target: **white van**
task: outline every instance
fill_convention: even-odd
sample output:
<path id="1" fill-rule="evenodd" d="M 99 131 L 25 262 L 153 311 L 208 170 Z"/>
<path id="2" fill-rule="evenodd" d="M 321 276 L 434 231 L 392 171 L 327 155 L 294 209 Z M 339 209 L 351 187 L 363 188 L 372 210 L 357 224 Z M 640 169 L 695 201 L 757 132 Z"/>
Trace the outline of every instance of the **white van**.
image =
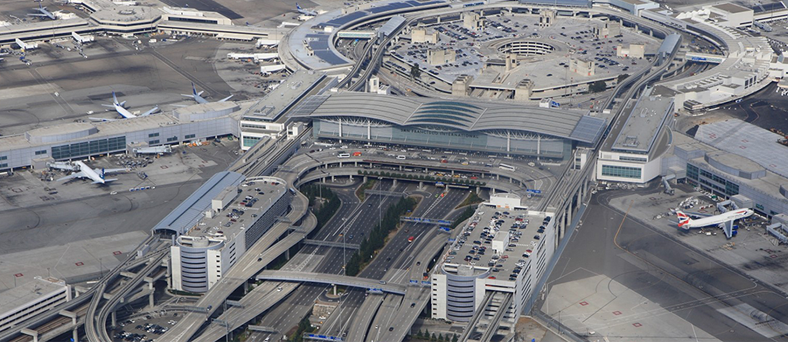
<path id="1" fill-rule="evenodd" d="M 349 158 L 350 156 L 350 154 L 348 153 L 341 153 L 336 156 L 339 158 Z"/>
<path id="2" fill-rule="evenodd" d="M 398 155 L 396 158 L 396 159 L 401 160 L 405 160 L 406 158 L 406 156 L 404 155 Z"/>

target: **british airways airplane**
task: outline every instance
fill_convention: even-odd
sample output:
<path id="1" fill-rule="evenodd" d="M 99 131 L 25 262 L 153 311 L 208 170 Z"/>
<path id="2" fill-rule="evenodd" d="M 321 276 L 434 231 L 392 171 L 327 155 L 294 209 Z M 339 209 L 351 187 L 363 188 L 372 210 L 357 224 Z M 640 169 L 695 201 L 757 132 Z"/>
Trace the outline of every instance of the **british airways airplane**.
<path id="1" fill-rule="evenodd" d="M 751 216 L 754 212 L 750 209 L 737 209 L 717 215 L 697 219 L 693 219 L 688 215 L 681 211 L 677 211 L 678 221 L 678 227 L 687 230 L 694 228 L 699 228 L 711 226 L 718 226 L 722 228 L 727 238 L 731 238 L 735 235 L 733 227 L 735 220 L 742 219 Z"/>

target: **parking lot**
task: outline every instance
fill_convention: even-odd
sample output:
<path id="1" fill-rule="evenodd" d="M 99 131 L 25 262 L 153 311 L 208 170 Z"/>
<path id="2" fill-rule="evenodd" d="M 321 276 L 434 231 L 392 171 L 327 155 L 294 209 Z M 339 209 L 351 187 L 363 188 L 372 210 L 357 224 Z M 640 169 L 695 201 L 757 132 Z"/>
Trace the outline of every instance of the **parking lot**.
<path id="1" fill-rule="evenodd" d="M 657 39 L 625 27 L 621 27 L 620 35 L 608 37 L 595 35 L 593 28 L 603 25 L 602 21 L 593 19 L 557 17 L 552 27 L 538 27 L 538 15 L 502 15 L 488 16 L 484 29 L 476 30 L 463 27 L 462 21 L 448 21 L 427 26 L 428 33 L 434 31 L 438 33 L 438 44 L 410 43 L 410 34 L 403 34 L 399 44 L 393 46 L 391 54 L 398 63 L 411 65 L 418 64 L 424 73 L 433 78 L 428 84 L 433 87 L 450 91 L 450 85 L 459 75 L 473 75 L 475 79 L 472 84 L 481 87 L 487 84 L 513 89 L 521 79 L 535 80 L 535 89 L 552 88 L 575 82 L 580 82 L 608 75 L 619 75 L 633 73 L 647 67 L 648 63 L 639 59 L 616 56 L 619 45 L 628 48 L 630 44 L 643 44 L 646 55 L 653 54 L 662 43 Z M 500 69 L 484 67 L 495 59 L 504 60 L 507 50 L 505 44 L 522 41 L 539 43 L 542 47 L 535 52 L 518 56 L 519 66 L 503 73 Z M 592 59 L 596 65 L 596 75 L 583 75 L 569 70 L 571 58 Z M 428 50 L 437 48 L 451 50 L 456 57 L 453 62 L 436 65 L 429 65 Z"/>

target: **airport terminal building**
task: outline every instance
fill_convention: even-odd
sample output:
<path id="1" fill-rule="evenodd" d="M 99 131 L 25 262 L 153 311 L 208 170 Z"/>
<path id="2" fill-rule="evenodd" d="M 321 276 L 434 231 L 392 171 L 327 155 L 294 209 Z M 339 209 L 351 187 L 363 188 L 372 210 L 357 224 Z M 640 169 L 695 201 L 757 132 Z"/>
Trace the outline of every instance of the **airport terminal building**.
<path id="1" fill-rule="evenodd" d="M 592 144 L 601 136 L 605 123 L 604 119 L 585 115 L 581 112 L 563 109 L 531 108 L 506 103 L 476 102 L 453 100 L 419 99 L 363 93 L 338 93 L 310 97 L 294 110 L 293 115 L 311 120 L 313 124 L 313 135 L 319 138 L 357 141 L 361 142 L 395 144 L 441 149 L 497 153 L 558 160 L 570 158 L 574 146 Z"/>
<path id="2" fill-rule="evenodd" d="M 276 217 L 286 214 L 292 195 L 288 190 L 285 181 L 274 177 L 262 177 L 246 178 L 242 175 L 234 172 L 220 172 L 212 177 L 152 229 L 156 232 L 167 233 L 175 235 L 175 243 L 171 248 L 171 287 L 177 290 L 198 293 L 205 293 L 222 278 L 223 274 L 228 271 L 245 252 L 252 245 L 274 225 Z"/>

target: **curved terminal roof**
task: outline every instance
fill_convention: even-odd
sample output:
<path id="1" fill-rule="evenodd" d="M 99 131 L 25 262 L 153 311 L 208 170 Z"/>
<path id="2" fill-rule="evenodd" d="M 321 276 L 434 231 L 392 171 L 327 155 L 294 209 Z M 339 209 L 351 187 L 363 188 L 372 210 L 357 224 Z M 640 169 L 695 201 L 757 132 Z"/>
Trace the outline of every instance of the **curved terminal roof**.
<path id="1" fill-rule="evenodd" d="M 402 126 L 412 126 L 423 125 L 440 126 L 469 132 L 502 130 L 517 131 L 553 136 L 592 144 L 598 139 L 604 128 L 605 120 L 584 115 L 580 112 L 561 109 L 526 107 L 521 105 L 447 100 L 439 100 L 419 99 L 363 93 L 353 93 L 349 92 L 311 98 L 294 111 L 294 115 L 316 118 L 321 117 L 353 117 L 363 119 L 372 119 Z"/>

